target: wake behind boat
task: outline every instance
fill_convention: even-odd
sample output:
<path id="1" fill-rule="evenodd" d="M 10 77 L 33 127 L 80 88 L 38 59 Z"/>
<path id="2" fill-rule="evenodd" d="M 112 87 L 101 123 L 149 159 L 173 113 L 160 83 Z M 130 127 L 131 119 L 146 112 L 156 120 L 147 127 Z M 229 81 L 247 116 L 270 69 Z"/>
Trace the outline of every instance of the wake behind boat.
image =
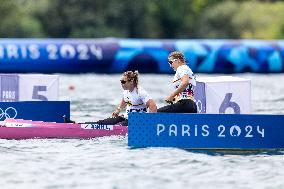
<path id="1" fill-rule="evenodd" d="M 1 122 L 0 123 L 0 139 L 21 139 L 44 138 L 69 138 L 86 139 L 105 136 L 119 135 L 124 136 L 127 134 L 128 128 L 124 126 L 118 125 L 100 125 L 92 123 L 64 123 L 48 122 L 27 120 L 19 119 L 14 119 L 8 118 Z"/>

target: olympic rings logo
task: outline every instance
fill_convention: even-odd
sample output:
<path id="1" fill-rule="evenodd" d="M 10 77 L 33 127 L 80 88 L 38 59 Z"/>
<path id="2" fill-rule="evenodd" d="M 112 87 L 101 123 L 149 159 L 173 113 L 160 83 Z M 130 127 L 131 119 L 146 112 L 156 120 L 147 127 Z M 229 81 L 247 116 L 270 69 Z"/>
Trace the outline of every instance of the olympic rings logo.
<path id="1" fill-rule="evenodd" d="M 0 109 L 0 121 L 3 117 L 8 118 L 16 118 L 17 114 L 17 110 L 13 107 L 9 107 L 4 110 L 1 108 Z"/>

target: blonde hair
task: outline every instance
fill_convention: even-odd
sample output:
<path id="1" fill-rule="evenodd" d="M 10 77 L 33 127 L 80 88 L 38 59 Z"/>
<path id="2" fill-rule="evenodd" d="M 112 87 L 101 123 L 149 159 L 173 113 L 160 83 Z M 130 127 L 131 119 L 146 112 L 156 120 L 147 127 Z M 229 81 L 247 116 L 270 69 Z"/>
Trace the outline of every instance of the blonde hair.
<path id="1" fill-rule="evenodd" d="M 136 88 L 137 86 L 138 88 L 138 76 L 139 74 L 137 70 L 135 71 L 127 71 L 123 73 L 123 77 L 124 75 L 129 81 L 133 81 Z"/>
<path id="2" fill-rule="evenodd" d="M 173 51 L 175 52 L 171 52 L 168 57 L 168 58 L 172 57 L 172 58 L 180 60 L 182 63 L 186 64 L 186 61 L 183 53 L 179 51 Z"/>

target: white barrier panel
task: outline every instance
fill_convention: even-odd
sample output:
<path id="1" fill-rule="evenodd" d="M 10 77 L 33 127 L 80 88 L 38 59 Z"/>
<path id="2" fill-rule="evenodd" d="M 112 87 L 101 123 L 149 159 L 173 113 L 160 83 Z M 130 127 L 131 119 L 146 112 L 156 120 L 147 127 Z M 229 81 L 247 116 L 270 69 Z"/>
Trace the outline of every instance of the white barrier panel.
<path id="1" fill-rule="evenodd" d="M 58 100 L 59 80 L 59 76 L 55 75 L 45 75 L 39 74 L 27 75 L 21 74 L 19 80 L 19 89 L 20 93 L 19 94 L 19 101 L 24 101 L 33 100 L 38 101 L 36 100 L 43 101 L 54 101 Z"/>
<path id="2" fill-rule="evenodd" d="M 59 76 L 57 75 L 30 74 L 29 74 L 0 74 L 0 90 L 1 94 L 0 101 L 3 102 L 29 101 L 57 101 L 59 97 Z"/>
<path id="3" fill-rule="evenodd" d="M 199 113 L 210 113 L 239 114 L 249 114 L 251 111 L 251 84 L 249 79 L 245 79 L 236 77 L 228 76 L 222 76 L 218 77 L 206 77 L 197 79 L 197 85 L 195 91 L 195 98 Z"/>

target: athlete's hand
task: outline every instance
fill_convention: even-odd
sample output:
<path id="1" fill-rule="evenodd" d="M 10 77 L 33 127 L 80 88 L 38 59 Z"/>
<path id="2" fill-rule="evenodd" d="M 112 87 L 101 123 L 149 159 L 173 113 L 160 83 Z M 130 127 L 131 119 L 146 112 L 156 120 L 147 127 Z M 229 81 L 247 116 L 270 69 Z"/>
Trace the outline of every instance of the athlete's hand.
<path id="1" fill-rule="evenodd" d="M 170 96 L 169 96 L 164 100 L 168 103 L 173 103 L 174 99 L 174 97 Z"/>

